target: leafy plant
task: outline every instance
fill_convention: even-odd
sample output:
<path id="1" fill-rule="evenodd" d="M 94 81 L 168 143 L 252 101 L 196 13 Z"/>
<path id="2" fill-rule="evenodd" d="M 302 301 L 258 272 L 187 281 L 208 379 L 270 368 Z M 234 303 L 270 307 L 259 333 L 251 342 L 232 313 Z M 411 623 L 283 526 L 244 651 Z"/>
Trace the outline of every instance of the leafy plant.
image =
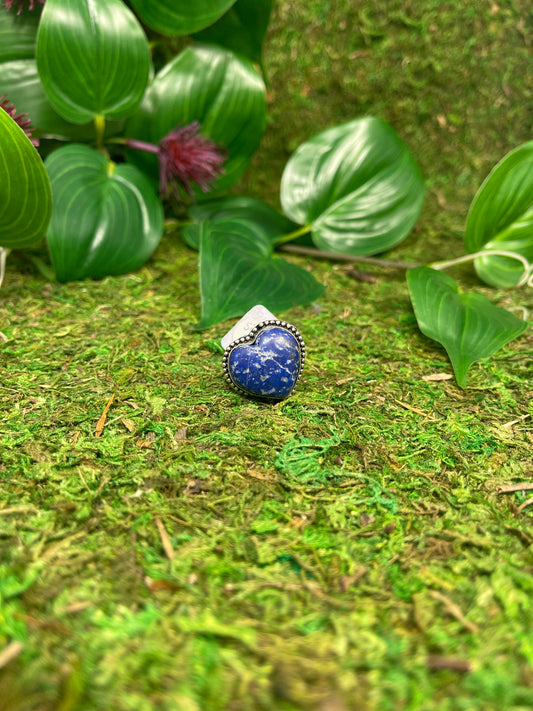
<path id="1" fill-rule="evenodd" d="M 0 91 L 32 118 L 35 136 L 30 133 L 29 120 L 4 99 L 0 113 L 0 165 L 6 208 L 1 215 L 0 267 L 9 247 L 29 247 L 45 235 L 58 281 L 120 274 L 140 267 L 158 246 L 164 229 L 164 212 L 177 214 L 185 243 L 199 251 L 199 274 L 202 311 L 199 329 L 241 314 L 259 301 L 275 312 L 315 300 L 324 290 L 311 274 L 274 253 L 284 243 L 305 240 L 319 256 L 325 252 L 361 260 L 385 252 L 403 241 L 417 222 L 424 200 L 424 180 L 416 161 L 393 128 L 380 118 L 367 116 L 325 130 L 301 145 L 288 160 L 281 179 L 282 214 L 260 200 L 223 195 L 241 176 L 258 145 L 267 123 L 262 47 L 273 0 L 129 0 L 56 0 L 22 1 L 5 0 L 0 9 Z M 472 259 L 479 276 L 491 286 L 520 286 L 531 281 L 533 252 L 533 147 L 532 141 L 514 150 L 497 165 L 477 193 L 466 221 L 465 257 L 408 271 L 408 285 L 420 330 L 446 347 L 460 386 L 464 386 L 469 365 L 490 355 L 525 329 L 526 324 L 478 295 L 462 293 L 455 281 L 439 270 Z M 33 145 L 41 138 L 44 167 Z M 175 40 L 182 35 L 192 36 L 185 44 Z"/>
<path id="2" fill-rule="evenodd" d="M 178 200 L 181 212 L 191 200 L 200 200 L 207 191 L 227 189 L 239 178 L 258 144 L 266 124 L 264 81 L 250 60 L 225 48 L 221 29 L 213 28 L 217 44 L 192 44 L 174 56 L 174 40 L 146 35 L 142 25 L 171 35 L 199 32 L 220 19 L 224 27 L 224 15 L 236 0 L 205 1 L 193 3 L 156 1 L 131 3 L 133 10 L 122 0 L 42 0 L 39 6 L 20 2 L 17 11 L 6 1 L 0 8 L 0 88 L 19 109 L 31 115 L 36 136 L 41 139 L 52 190 L 54 210 L 46 239 L 57 278 L 62 281 L 124 273 L 142 265 L 158 245 L 164 229 L 163 205 Z M 256 13 L 249 2 L 232 11 L 250 22 L 250 54 L 259 59 L 271 2 L 259 0 Z M 15 239 L 5 230 L 0 240 L 3 247 L 29 245 L 32 241 L 21 231 Z M 44 221 L 50 219 L 38 200 L 32 204 Z"/>

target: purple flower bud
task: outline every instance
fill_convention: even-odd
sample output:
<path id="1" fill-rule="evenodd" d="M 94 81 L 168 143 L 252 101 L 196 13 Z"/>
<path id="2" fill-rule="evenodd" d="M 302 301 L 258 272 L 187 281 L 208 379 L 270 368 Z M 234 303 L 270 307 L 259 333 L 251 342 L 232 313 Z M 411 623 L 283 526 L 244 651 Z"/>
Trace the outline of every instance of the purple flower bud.
<path id="1" fill-rule="evenodd" d="M 222 166 L 226 158 L 227 153 L 224 148 L 210 139 L 199 134 L 200 124 L 196 121 L 186 126 L 175 129 L 166 135 L 159 143 L 160 187 L 162 193 L 167 193 L 169 182 L 177 193 L 176 183 L 182 186 L 188 194 L 192 195 L 192 188 L 191 183 L 196 183 L 204 193 L 213 189 L 215 180 L 224 170 Z"/>
<path id="2" fill-rule="evenodd" d="M 6 94 L 0 96 L 0 109 L 3 109 L 19 126 L 30 140 L 33 145 L 37 148 L 39 145 L 39 140 L 31 137 L 32 133 L 34 129 L 31 125 L 31 120 L 26 113 L 17 114 L 15 106 L 6 98 Z"/>
<path id="3" fill-rule="evenodd" d="M 26 0 L 4 0 L 5 9 L 9 11 L 15 3 L 18 3 L 18 8 L 17 15 L 22 12 L 26 4 Z M 35 6 L 35 0 L 28 0 L 28 10 L 33 10 Z M 37 0 L 38 4 L 44 5 L 46 0 Z"/>
<path id="4" fill-rule="evenodd" d="M 177 127 L 161 139 L 158 146 L 134 139 L 127 139 L 126 144 L 130 147 L 157 154 L 159 159 L 160 193 L 164 195 L 168 194 L 170 187 L 178 199 L 180 198 L 178 187 L 182 188 L 189 196 L 193 195 L 193 182 L 204 192 L 212 190 L 217 177 L 224 172 L 223 164 L 227 157 L 227 150 L 207 137 L 200 134 L 201 125 L 195 121 L 185 127 Z"/>

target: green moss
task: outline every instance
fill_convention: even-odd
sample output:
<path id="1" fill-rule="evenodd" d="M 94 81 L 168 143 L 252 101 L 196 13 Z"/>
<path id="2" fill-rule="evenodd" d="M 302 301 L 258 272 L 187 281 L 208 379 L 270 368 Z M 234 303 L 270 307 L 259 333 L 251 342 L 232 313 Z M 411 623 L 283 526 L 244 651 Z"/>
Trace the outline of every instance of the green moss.
<path id="1" fill-rule="evenodd" d="M 345 266 L 300 259 L 328 288 L 320 303 L 283 314 L 302 331 L 310 351 L 303 380 L 293 398 L 276 406 L 248 401 L 226 388 L 218 343 L 228 323 L 199 334 L 193 329 L 199 317 L 196 259 L 175 234 L 168 234 L 151 262 L 134 275 L 66 285 L 48 284 L 21 255 L 11 255 L 1 303 L 0 652 L 13 639 L 25 644 L 21 654 L 0 669 L 0 709 L 8 711 L 170 710 L 197 711 L 300 710 L 524 710 L 533 706 L 533 651 L 531 645 L 532 507 L 519 508 L 532 492 L 498 493 L 498 485 L 531 480 L 531 407 L 529 388 L 533 342 L 530 332 L 472 370 L 465 391 L 449 380 L 425 381 L 423 376 L 452 372 L 444 351 L 418 333 L 402 275 L 368 268 L 375 281 L 355 281 Z M 458 231 L 481 178 L 508 149 L 529 138 L 526 23 L 531 9 L 526 1 L 472 8 L 437 2 L 370 2 L 361 7 L 318 1 L 277 4 L 264 60 L 270 76 L 270 128 L 239 190 L 276 202 L 280 175 L 290 151 L 320 129 L 369 112 L 393 122 L 422 166 L 428 183 L 428 202 L 416 231 L 394 254 L 399 260 L 430 260 L 462 252 Z M 460 278 L 507 307 L 528 305 L 525 293 L 494 292 L 478 284 L 465 266 Z M 98 420 L 113 394 L 103 432 L 95 436 Z M 445 657 L 443 669 L 431 659 Z"/>

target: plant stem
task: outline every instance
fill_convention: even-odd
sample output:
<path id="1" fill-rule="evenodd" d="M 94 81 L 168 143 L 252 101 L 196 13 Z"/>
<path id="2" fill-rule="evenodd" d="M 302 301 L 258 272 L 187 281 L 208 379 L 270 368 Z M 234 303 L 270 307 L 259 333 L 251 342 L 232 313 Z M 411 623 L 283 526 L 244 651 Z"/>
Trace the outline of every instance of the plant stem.
<path id="1" fill-rule="evenodd" d="M 514 252 L 502 250 L 494 250 L 484 250 L 453 259 L 440 262 L 436 262 L 429 265 L 432 269 L 443 270 L 456 265 L 474 260 L 479 257 L 490 256 L 496 256 L 505 257 L 519 261 L 522 265 L 524 269 L 524 273 L 520 280 L 516 284 L 517 288 L 526 284 L 532 285 L 531 278 L 533 274 L 533 265 L 522 255 Z"/>
<path id="2" fill-rule="evenodd" d="M 0 287 L 2 285 L 5 273 L 6 259 L 8 254 L 10 250 L 4 247 L 0 247 Z"/>
<path id="3" fill-rule="evenodd" d="M 97 114 L 94 119 L 95 130 L 96 138 L 96 146 L 98 151 L 103 152 L 104 150 L 105 119 L 101 114 Z"/>
<path id="4" fill-rule="evenodd" d="M 165 219 L 164 226 L 165 230 L 172 229 L 176 227 L 182 227 L 187 226 L 192 224 L 192 220 L 180 220 L 172 218 Z"/>
<path id="5" fill-rule="evenodd" d="M 158 146 L 151 143 L 146 142 L 135 139 L 126 138 L 123 142 L 129 147 L 148 152 L 158 155 L 159 151 Z"/>
<path id="6" fill-rule="evenodd" d="M 55 282 L 56 278 L 55 273 L 52 267 L 47 264 L 41 258 L 31 254 L 27 254 L 26 256 L 46 279 L 51 282 Z"/>
<path id="7" fill-rule="evenodd" d="M 310 256 L 321 259 L 326 259 L 336 261 L 343 261 L 376 265 L 389 269 L 393 269 L 406 270 L 417 266 L 416 264 L 400 262 L 373 257 L 351 255 L 333 252 L 322 251 L 317 249 L 298 245 L 284 245 L 281 249 L 286 252 Z"/>
<path id="8" fill-rule="evenodd" d="M 281 236 L 273 241 L 273 245 L 276 246 L 284 244 L 293 240 L 307 233 L 311 230 L 311 225 L 305 225 L 292 232 Z"/>

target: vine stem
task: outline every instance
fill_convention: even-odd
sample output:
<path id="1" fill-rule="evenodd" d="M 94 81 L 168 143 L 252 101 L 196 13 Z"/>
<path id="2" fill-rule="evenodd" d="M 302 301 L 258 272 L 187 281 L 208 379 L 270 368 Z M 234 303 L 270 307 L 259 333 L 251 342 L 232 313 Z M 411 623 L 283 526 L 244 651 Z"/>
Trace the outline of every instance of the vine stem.
<path id="1" fill-rule="evenodd" d="M 273 241 L 273 246 L 282 245 L 308 233 L 311 229 L 311 225 L 305 225 L 289 233 L 279 237 Z"/>
<path id="2" fill-rule="evenodd" d="M 453 266 L 471 261 L 479 257 L 488 256 L 498 256 L 510 258 L 520 262 L 525 272 L 515 286 L 520 287 L 526 285 L 533 287 L 533 265 L 523 255 L 513 252 L 502 250 L 493 250 L 491 249 L 477 252 L 453 259 L 440 262 L 436 262 L 429 265 L 432 269 L 443 270 Z"/>
<path id="3" fill-rule="evenodd" d="M 326 259 L 336 261 L 343 261 L 376 265 L 384 268 L 393 269 L 405 270 L 419 266 L 415 264 L 395 261 L 372 257 L 350 255 L 340 253 L 324 251 L 299 245 L 288 245 L 282 245 L 281 250 L 285 252 L 310 256 L 320 259 Z M 294 239 L 294 232 L 292 234 Z"/>
<path id="4" fill-rule="evenodd" d="M 164 223 L 164 227 L 167 231 L 176 227 L 184 227 L 193 224 L 193 220 L 180 220 L 172 218 L 167 218 Z"/>

